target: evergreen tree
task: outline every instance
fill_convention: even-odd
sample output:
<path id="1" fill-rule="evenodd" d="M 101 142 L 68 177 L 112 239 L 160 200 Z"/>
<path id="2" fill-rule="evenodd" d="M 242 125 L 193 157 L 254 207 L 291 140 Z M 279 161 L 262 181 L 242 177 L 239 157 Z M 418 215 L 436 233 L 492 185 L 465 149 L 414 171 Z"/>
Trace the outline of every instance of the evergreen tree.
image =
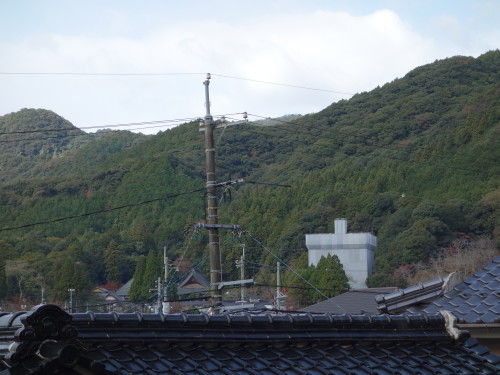
<path id="1" fill-rule="evenodd" d="M 0 299 L 1 299 L 5 298 L 7 291 L 7 283 L 5 269 L 5 260 L 2 258 L 0 258 Z"/>
<path id="2" fill-rule="evenodd" d="M 337 255 L 329 255 L 326 257 L 322 257 L 316 266 L 314 271 L 317 276 L 312 279 L 317 282 L 316 287 L 324 294 L 331 297 L 341 294 L 349 290 L 348 278 L 345 273 Z M 315 291 L 313 293 L 313 300 L 318 302 L 324 299 L 324 296 Z"/>
<path id="3" fill-rule="evenodd" d="M 107 281 L 119 281 L 121 277 L 121 271 L 120 267 L 121 253 L 119 248 L 115 240 L 111 240 L 110 242 L 104 251 L 103 258 L 104 258 L 105 272 Z"/>
<path id="4" fill-rule="evenodd" d="M 93 286 L 91 282 L 90 276 L 86 265 L 82 262 L 75 262 L 73 266 L 73 278 L 72 283 L 74 287 L 75 291 L 75 297 L 80 304 L 87 300 L 90 295 L 91 290 Z"/>
<path id="5" fill-rule="evenodd" d="M 55 300 L 60 302 L 64 301 L 68 299 L 68 288 L 74 288 L 73 281 L 74 261 L 71 257 L 67 257 L 64 262 L 58 276 L 53 292 L 53 296 Z"/>
<path id="6" fill-rule="evenodd" d="M 142 292 L 143 289 L 142 286 L 144 279 L 144 274 L 146 266 L 146 259 L 144 256 L 140 256 L 137 262 L 128 298 L 132 301 L 139 301 L 146 297 Z"/>
<path id="7" fill-rule="evenodd" d="M 158 258 L 156 250 L 151 249 L 148 254 L 146 258 L 146 263 L 142 285 L 142 293 L 147 296 L 150 294 L 149 289 L 155 288 L 157 279 L 160 275 L 159 270 L 160 265 L 158 263 Z"/>
<path id="8" fill-rule="evenodd" d="M 7 281 L 5 269 L 6 261 L 11 255 L 15 253 L 14 248 L 8 243 L 4 241 L 0 240 L 0 299 L 5 298 L 7 294 Z"/>
<path id="9" fill-rule="evenodd" d="M 336 255 L 329 255 L 322 257 L 316 266 L 309 266 L 299 273 L 301 277 L 295 276 L 292 280 L 290 285 L 291 289 L 288 294 L 297 307 L 302 307 L 316 303 L 325 300 L 325 296 L 329 297 L 333 297 L 349 290 L 349 286 L 348 279 L 338 258 Z"/>

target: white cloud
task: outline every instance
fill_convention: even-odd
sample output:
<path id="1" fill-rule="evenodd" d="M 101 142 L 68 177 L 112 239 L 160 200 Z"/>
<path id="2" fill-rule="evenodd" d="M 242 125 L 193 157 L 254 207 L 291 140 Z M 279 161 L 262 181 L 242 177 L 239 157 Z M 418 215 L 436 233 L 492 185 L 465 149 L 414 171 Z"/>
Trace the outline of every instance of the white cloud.
<path id="1" fill-rule="evenodd" d="M 43 35 L 21 43 L 0 45 L 4 57 L 0 63 L 0 71 L 113 73 L 206 72 L 298 85 L 351 93 L 369 90 L 403 75 L 411 69 L 442 57 L 435 42 L 420 35 L 391 10 L 381 10 L 365 16 L 356 16 L 342 12 L 317 11 L 299 15 L 268 16 L 239 23 L 208 21 L 169 25 L 152 31 L 140 38 L 102 38 L 80 35 Z M 41 107 L 54 110 L 78 126 L 118 123 L 197 116 L 203 116 L 203 75 L 157 77 L 10 77 L 6 78 L 1 91 L 0 114 L 24 107 Z M 330 93 L 310 91 L 229 79 L 215 76 L 211 86 L 213 113 L 229 113 L 247 111 L 262 115 L 276 116 L 289 113 L 306 113 L 320 110 L 345 96 Z M 117 13 L 109 17 L 114 26 L 128 22 L 123 14 Z"/>

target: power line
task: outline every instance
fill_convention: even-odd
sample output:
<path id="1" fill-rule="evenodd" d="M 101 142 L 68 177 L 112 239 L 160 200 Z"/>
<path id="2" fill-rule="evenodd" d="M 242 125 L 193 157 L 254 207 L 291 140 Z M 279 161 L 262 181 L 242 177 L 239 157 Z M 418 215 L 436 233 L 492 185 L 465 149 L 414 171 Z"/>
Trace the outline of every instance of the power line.
<path id="1" fill-rule="evenodd" d="M 307 280 L 305 279 L 299 274 L 289 265 L 284 261 L 276 255 L 268 248 L 254 237 L 251 237 L 254 241 L 267 251 L 276 259 L 282 264 L 286 266 L 289 269 L 297 276 L 309 285 L 326 299 L 328 299 L 329 298 L 316 287 Z"/>
<path id="2" fill-rule="evenodd" d="M 98 133 L 88 133 L 68 134 L 52 136 L 32 138 L 22 138 L 6 140 L 0 140 L 0 143 L 10 143 L 30 141 L 35 141 L 51 139 L 60 139 L 68 137 L 82 137 L 86 136 L 91 138 L 97 136 L 95 135 L 117 132 L 116 130 L 103 130 Z M 127 131 L 142 130 L 155 128 L 174 127 L 180 124 L 174 124 L 172 125 L 161 125 L 144 127 L 129 129 L 125 130 Z M 27 133 L 32 133 L 30 132 L 24 132 Z"/>
<path id="3" fill-rule="evenodd" d="M 322 89 L 296 85 L 283 83 L 253 79 L 233 76 L 212 73 L 210 75 L 225 78 L 247 81 L 266 84 L 275 85 L 294 88 L 309 90 L 334 93 L 338 94 L 351 96 L 355 94 L 351 93 L 343 92 L 327 89 Z"/>
<path id="4" fill-rule="evenodd" d="M 142 130 L 167 126 L 166 124 L 173 122 L 177 124 L 169 124 L 168 126 L 174 126 L 182 124 L 182 122 L 187 122 L 199 119 L 199 117 L 167 120 L 148 121 L 142 122 L 107 125 L 92 126 L 76 128 L 48 129 L 44 130 L 40 129 L 27 131 L 1 132 L 0 135 L 21 134 L 68 131 L 72 131 L 94 129 L 103 129 L 117 127 L 123 127 L 154 124 L 165 124 L 156 126 L 135 128 L 130 130 Z M 411 160 L 394 156 L 384 155 L 377 155 L 380 157 L 413 163 L 428 164 L 444 167 L 442 165 L 428 160 L 426 161 Z M 45 137 L 43 138 L 36 138 L 9 140 L 1 140 L 0 143 L 7 143 L 21 141 L 25 141 L 49 139 L 57 137 Z M 394 148 L 389 146 L 377 145 L 378 148 L 386 149 L 392 151 L 399 152 L 408 150 L 400 148 Z M 477 168 L 472 169 L 460 167 L 446 166 L 448 168 L 465 171 L 469 171 L 478 172 Z M 346 133 L 341 133 L 338 135 L 342 137 L 353 136 L 358 138 L 362 136 L 356 134 L 357 131 Z M 272 119 L 283 124 L 300 125 L 296 122 L 286 120 Z M 308 132 L 301 131 L 294 129 L 294 133 L 303 134 L 312 137 L 313 135 Z M 336 137 L 327 136 L 323 134 L 320 137 L 338 141 Z M 242 113 L 234 113 L 236 114 L 217 115 L 214 117 L 226 117 Z M 311 143 L 304 140 L 293 139 L 294 142 L 301 142 L 305 144 Z M 270 119 L 272 118 L 253 114 L 249 115 L 265 119 Z M 84 136 L 89 134 L 67 134 L 64 136 Z M 258 134 L 262 133 L 247 129 L 242 131 Z M 292 137 L 289 135 L 279 137 L 283 139 Z M 271 129 L 279 131 L 283 129 L 274 127 Z M 278 136 L 267 132 L 265 135 Z M 486 173 L 489 171 L 479 169 L 479 171 Z M 311 127 L 320 130 L 316 125 Z M 360 143 L 367 144 L 366 140 Z M 312 142 L 317 141 L 316 137 Z M 263 127 L 258 127 L 260 131 Z"/>
<path id="5" fill-rule="evenodd" d="M 246 183 L 260 185 L 271 186 L 280 187 L 291 188 L 292 186 L 287 184 L 269 183 L 262 182 L 250 181 L 245 180 L 244 182 Z"/>
<path id="6" fill-rule="evenodd" d="M 40 133 L 53 132 L 76 131 L 96 129 L 105 129 L 121 127 L 125 127 L 140 126 L 137 128 L 127 129 L 128 131 L 149 129 L 158 128 L 162 128 L 168 126 L 172 127 L 199 120 L 199 116 L 195 117 L 149 121 L 140 122 L 124 123 L 105 125 L 87 126 L 67 128 L 51 129 L 39 129 L 20 131 L 4 132 L 0 132 L 0 136 L 5 135 L 25 134 Z M 40 140 L 54 138 L 54 137 L 45 138 L 17 139 L 0 141 L 0 143 L 33 140 Z M 59 137 L 61 138 L 71 136 L 91 136 L 96 133 L 85 133 L 83 132 L 79 134 L 66 134 Z M 233 116 L 243 114 L 241 113 L 233 113 L 225 115 L 214 115 L 215 118 L 224 118 L 227 116 Z M 105 130 L 98 132 L 101 134 L 105 132 Z M 151 126 L 142 126 L 144 125 L 153 125 Z"/>
<path id="7" fill-rule="evenodd" d="M 4 132 L 0 132 L 0 135 L 23 134 L 39 133 L 52 132 L 73 131 L 77 131 L 95 129 L 104 129 L 120 127 L 126 127 L 147 125 L 151 125 L 177 123 L 173 126 L 187 122 L 198 120 L 200 116 L 194 117 L 175 119 L 160 120 L 137 122 L 126 123 L 112 124 L 91 126 L 73 127 L 53 129 L 39 129 L 20 131 Z M 216 117 L 222 117 L 225 115 L 216 115 Z M 229 116 L 238 114 L 237 113 L 228 115 Z M 162 127 L 165 125 L 161 125 L 157 127 Z M 137 130 L 136 128 L 131 130 Z"/>
<path id="8" fill-rule="evenodd" d="M 480 171 L 484 173 L 490 173 L 483 169 L 479 169 L 476 167 L 472 168 L 468 168 L 449 166 L 434 162 L 429 159 L 425 161 L 412 160 L 391 155 L 377 155 L 378 157 L 406 162 L 432 165 L 456 170 L 465 171 L 476 173 Z M 308 132 L 301 131 L 297 129 L 293 129 L 296 134 L 302 134 L 310 137 L 314 136 L 315 138 L 310 142 L 303 139 L 293 139 L 292 142 L 300 142 L 308 145 L 317 141 L 319 135 L 313 135 Z M 264 133 L 249 129 L 243 131 L 260 135 L 279 137 L 283 139 L 291 139 L 291 135 L 289 133 L 284 136 L 273 134 L 269 132 Z M 400 148 L 393 148 L 388 146 L 379 145 L 375 146 L 380 149 L 385 149 L 397 152 L 405 151 L 408 155 L 411 150 Z M 350 133 L 340 133 L 338 137 L 354 136 L 360 139 L 361 135 L 354 134 L 355 132 Z M 283 129 L 272 127 L 267 127 L 257 126 L 258 130 L 270 128 L 277 131 L 288 131 L 287 129 Z M 339 141 L 337 137 L 328 136 L 324 134 L 321 134 L 321 138 L 332 139 L 330 140 Z M 286 124 L 301 125 L 295 122 L 273 119 Z M 259 116 L 260 115 L 248 114 L 251 116 L 259 117 L 265 119 L 269 119 L 269 117 Z M 438 158 L 440 157 L 434 155 L 431 157 Z M 360 143 L 366 144 L 366 141 Z M 248 123 L 256 123 L 251 121 Z M 318 130 L 323 132 L 320 128 Z"/>
<path id="9" fill-rule="evenodd" d="M 287 120 L 275 119 L 268 117 L 258 115 L 254 114 L 248 114 L 248 115 L 261 118 L 267 120 L 272 120 L 284 124 L 288 124 L 300 126 L 301 124 L 293 121 Z M 356 129 L 351 132 L 343 132 L 339 131 L 339 136 L 344 137 L 355 136 L 353 137 L 359 138 L 363 136 L 356 134 L 359 131 Z M 376 144 L 378 148 L 384 148 L 389 150 L 398 152 L 401 151 L 407 151 L 401 148 L 396 148 L 388 146 L 380 145 Z M 324 130 L 319 127 L 320 126 L 315 126 L 311 124 L 310 128 L 314 128 L 324 133 Z M 295 129 L 295 133 L 304 134 L 311 136 L 310 133 L 301 132 L 297 129 Z M 323 134 L 322 137 L 328 138 L 333 140 L 337 140 L 332 137 L 328 137 Z M 415 148 L 420 149 L 427 146 L 419 146 L 421 147 L 416 146 Z M 365 140 L 361 143 L 368 145 Z M 415 161 L 407 160 L 410 162 L 419 162 Z M 498 164 L 494 163 L 493 166 L 495 166 Z M 424 161 L 420 163 L 425 163 Z M 436 155 L 433 156 L 436 157 Z"/>
<path id="10" fill-rule="evenodd" d="M 35 75 L 44 76 L 119 76 L 141 76 L 145 77 L 152 76 L 178 76 L 201 75 L 206 75 L 206 73 L 188 72 L 171 73 L 167 72 L 145 73 L 101 73 L 79 72 L 0 72 L 0 75 L 10 75 L 14 76 L 16 75 L 37 76 Z M 264 84 L 280 86 L 292 88 L 308 90 L 331 93 L 350 96 L 355 95 L 352 93 L 343 92 L 329 89 L 317 88 L 277 82 L 241 77 L 212 73 L 210 75 L 235 80 L 247 81 Z"/>
<path id="11" fill-rule="evenodd" d="M 205 75 L 206 73 L 187 72 L 167 73 L 169 72 L 147 73 L 101 73 L 79 72 L 0 72 L 0 75 L 25 75 L 32 76 L 36 75 L 47 76 L 166 76 L 199 75 Z"/>
<path id="12" fill-rule="evenodd" d="M 67 216 L 49 220 L 32 223 L 19 226 L 15 227 L 11 227 L 1 228 L 0 232 L 5 231 L 20 229 L 39 225 L 55 223 L 56 222 L 85 217 L 103 213 L 106 213 L 122 209 L 127 208 L 148 204 L 154 202 L 173 198 L 198 192 L 204 191 L 207 188 L 202 188 L 189 191 L 148 200 L 136 203 L 133 203 L 115 207 L 108 208 L 101 210 L 80 214 Z"/>

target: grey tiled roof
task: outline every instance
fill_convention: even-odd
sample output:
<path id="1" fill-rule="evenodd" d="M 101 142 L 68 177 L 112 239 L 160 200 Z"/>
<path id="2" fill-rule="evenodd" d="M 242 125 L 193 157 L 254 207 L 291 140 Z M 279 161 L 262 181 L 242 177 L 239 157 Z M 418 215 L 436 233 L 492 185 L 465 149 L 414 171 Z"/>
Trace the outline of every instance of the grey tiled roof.
<path id="1" fill-rule="evenodd" d="M 67 314 L 56 306 L 45 305 L 14 319 L 5 319 L 0 321 L 0 340 L 14 342 L 7 353 L 0 353 L 0 374 L 123 374 L 255 375 L 386 374 L 498 374 L 500 357 L 489 353 L 488 349 L 477 344 L 466 332 L 447 328 L 447 314 L 392 315 L 313 315 L 309 314 L 291 315 L 241 315 L 131 314 L 105 313 Z"/>
<path id="2" fill-rule="evenodd" d="M 345 313 L 354 314 L 378 314 L 377 304 L 375 299 L 377 295 L 392 293 L 398 289 L 394 287 L 387 287 L 385 288 L 373 288 L 355 289 L 324 301 L 315 304 L 302 309 L 303 312 L 341 314 Z"/>
<path id="3" fill-rule="evenodd" d="M 404 310 L 410 306 L 430 300 L 443 294 L 443 285 L 446 278 L 440 277 L 408 288 L 399 290 L 387 295 L 378 295 L 375 299 L 377 303 L 379 311 L 385 313 L 391 313 Z"/>
<path id="4" fill-rule="evenodd" d="M 133 280 L 133 278 L 131 278 L 115 292 L 123 300 L 127 299 Z"/>
<path id="5" fill-rule="evenodd" d="M 180 295 L 195 293 L 202 293 L 207 292 L 209 287 L 210 283 L 200 272 L 195 269 L 193 269 L 178 283 L 177 292 Z M 189 286 L 189 281 L 194 278 L 200 287 Z"/>
<path id="6" fill-rule="evenodd" d="M 490 264 L 488 264 L 479 271 L 459 284 L 453 289 L 424 307 L 413 307 L 407 310 L 415 314 L 420 311 L 432 313 L 442 310 L 446 310 L 451 312 L 458 317 L 461 322 L 468 323 L 500 323 L 500 256 L 496 256 Z"/>

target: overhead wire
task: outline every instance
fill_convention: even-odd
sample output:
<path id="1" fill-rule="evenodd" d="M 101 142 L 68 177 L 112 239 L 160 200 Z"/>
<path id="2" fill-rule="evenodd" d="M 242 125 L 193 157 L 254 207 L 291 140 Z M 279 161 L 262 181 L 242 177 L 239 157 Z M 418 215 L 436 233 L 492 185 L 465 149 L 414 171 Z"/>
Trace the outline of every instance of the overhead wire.
<path id="1" fill-rule="evenodd" d="M 250 237 L 265 250 L 268 252 L 276 259 L 290 270 L 297 276 L 306 283 L 319 293 L 326 299 L 330 298 L 323 293 L 315 286 L 307 280 L 294 270 L 294 269 L 278 256 L 275 254 L 261 242 L 252 236 Z M 342 309 L 340 306 L 338 307 Z"/>
<path id="2" fill-rule="evenodd" d="M 142 73 L 126 73 L 128 72 L 120 73 L 103 73 L 81 72 L 0 72 L 0 75 L 28 75 L 55 76 L 173 76 L 180 75 L 178 76 L 187 75 L 204 75 L 207 73 L 191 72 L 170 72 Z"/>
<path id="3" fill-rule="evenodd" d="M 346 137 L 353 136 L 359 138 L 363 136 L 356 134 L 360 129 L 356 129 L 351 132 L 339 132 L 338 137 Z M 403 151 L 408 151 L 403 148 L 395 148 L 388 145 L 383 145 L 377 144 L 376 147 L 398 152 Z M 281 124 L 287 124 L 300 126 L 302 125 L 293 120 L 291 120 L 271 119 Z M 259 115 L 248 113 L 248 116 L 252 116 L 257 117 L 263 119 L 270 119 L 272 118 Z M 299 129 L 294 129 L 295 133 L 311 136 L 311 134 L 307 132 L 300 131 Z M 338 141 L 337 137 L 326 136 L 325 134 L 321 134 L 321 138 L 326 138 Z M 322 131 L 324 133 L 323 129 L 322 129 L 317 125 L 312 124 L 308 127 Z M 413 162 L 428 163 L 414 160 L 408 160 L 404 159 L 404 161 Z M 258 126 L 259 129 L 264 129 L 269 127 Z M 463 168 L 451 167 L 455 169 L 465 169 Z M 417 148 L 424 148 L 424 146 L 416 147 Z M 382 157 L 386 157 L 388 156 L 378 155 Z M 364 144 L 368 145 L 365 141 Z M 475 172 L 478 169 L 474 169 Z M 433 156 L 436 157 L 436 155 Z"/>
<path id="4" fill-rule="evenodd" d="M 173 119 L 160 120 L 124 123 L 87 126 L 59 128 L 39 129 L 16 131 L 0 132 L 0 136 L 4 135 L 25 134 L 70 131 L 78 131 L 96 129 L 102 129 L 106 130 L 110 128 L 127 127 L 138 127 L 136 128 L 126 130 L 137 130 L 155 128 L 170 126 L 177 126 L 186 123 L 199 120 L 201 116 L 195 116 L 197 117 L 192 117 Z M 234 116 L 243 113 L 233 113 L 231 114 L 213 115 L 214 118 L 221 118 L 227 116 Z M 153 126 L 143 127 L 142 125 L 155 125 Z M 81 135 L 95 134 L 93 133 L 85 133 Z"/>
<path id="5" fill-rule="evenodd" d="M 300 89 L 332 93 L 350 96 L 355 95 L 352 93 L 342 92 L 328 89 L 314 88 L 312 87 L 295 85 L 291 84 L 281 83 L 270 81 L 260 80 L 248 78 L 233 76 L 226 75 L 214 73 L 209 73 L 213 76 L 232 79 L 245 81 L 273 85 L 281 86 Z"/>
<path id="6" fill-rule="evenodd" d="M 13 227 L 8 227 L 0 228 L 0 232 L 26 228 L 45 224 L 49 224 L 61 221 L 79 218 L 104 213 L 108 213 L 114 211 L 123 209 L 142 205 L 147 204 L 154 202 L 177 197 L 203 191 L 207 188 L 205 187 L 202 188 L 180 193 L 169 195 L 162 197 L 155 198 L 140 202 L 127 204 L 119 206 L 107 208 L 100 210 L 85 213 L 81 214 L 71 215 L 54 219 L 47 220 Z"/>
<path id="7" fill-rule="evenodd" d="M 468 168 L 451 166 L 436 163 L 430 160 L 423 161 L 398 157 L 394 155 L 388 155 L 380 154 L 376 156 L 379 157 L 411 163 L 415 163 L 433 165 L 446 168 L 477 173 L 477 170 L 488 174 L 488 171 L 476 167 L 472 168 Z M 254 134 L 277 137 L 277 136 L 283 139 L 292 139 L 293 134 L 290 134 L 289 129 L 281 129 L 269 126 L 258 126 L 254 129 L 246 129 L 242 132 L 256 133 Z M 311 142 L 310 140 L 293 138 L 293 142 L 299 142 L 307 145 L 317 142 L 319 135 L 313 135 L 308 132 L 300 130 L 297 128 L 292 131 L 297 134 L 305 135 L 309 137 L 315 137 Z M 362 136 L 354 132 L 348 133 L 340 133 L 338 137 L 334 137 L 323 134 L 321 134 L 321 139 L 330 139 L 335 141 L 339 141 L 339 137 L 353 136 L 358 138 Z M 385 146 L 377 144 L 376 149 L 385 149 L 396 152 L 408 152 L 412 150 L 401 148 L 394 148 L 389 146 Z M 270 132 L 266 132 L 267 129 L 273 129 L 273 131 L 284 131 L 288 133 L 282 136 L 279 134 L 277 135 Z M 284 124 L 301 125 L 293 121 L 273 119 Z M 263 118 L 267 118 L 267 117 L 251 114 L 247 114 L 250 116 L 255 116 Z M 257 125 L 257 122 L 250 121 L 247 123 L 253 123 Z M 316 129 L 321 131 L 321 129 L 317 128 Z M 433 157 L 437 157 L 435 154 Z"/>
<path id="8" fill-rule="evenodd" d="M 178 76 L 201 75 L 205 75 L 208 73 L 194 72 L 164 72 L 142 73 L 103 73 L 81 72 L 4 72 L 0 72 L 0 75 L 5 75 L 20 76 L 24 75 L 29 76 L 94 76 L 120 76 L 124 77 L 129 76 L 133 77 L 136 76 L 142 76 L 146 77 L 151 76 Z M 243 81 L 293 88 L 307 90 L 331 93 L 350 96 L 355 95 L 351 93 L 321 88 L 316 88 L 308 86 L 304 86 L 279 82 L 255 79 L 235 76 L 215 73 L 209 73 L 211 76 Z"/>
<path id="9" fill-rule="evenodd" d="M 46 129 L 45 130 L 39 129 L 24 131 L 2 132 L 0 135 L 22 134 L 37 133 L 67 131 L 75 131 L 85 129 L 105 129 L 113 127 L 122 127 L 161 123 L 166 125 L 160 125 L 145 127 L 141 127 L 127 130 L 142 130 L 170 126 L 175 126 L 179 125 L 184 121 L 193 121 L 199 119 L 199 116 L 189 118 L 168 120 L 148 121 L 136 123 L 131 123 L 93 126 L 76 128 Z M 412 163 L 429 164 L 459 170 L 477 172 L 478 168 L 471 169 L 462 167 L 446 166 L 428 160 L 424 161 L 414 160 L 386 155 L 377 155 L 380 157 Z M 273 127 L 267 127 L 257 126 L 258 131 L 247 129 L 243 131 L 246 132 L 261 134 L 260 130 L 271 128 L 274 131 L 289 130 Z M 59 137 L 46 137 L 44 138 L 16 139 L 12 140 L 0 140 L 1 143 L 57 138 Z M 377 148 L 385 149 L 396 152 L 409 151 L 403 148 L 395 148 L 378 144 Z M 298 123 L 290 120 L 272 119 L 275 121 L 283 124 L 298 125 Z M 358 137 L 357 130 L 349 133 L 340 133 L 339 136 L 344 137 L 352 136 Z M 294 128 L 294 133 L 310 136 L 314 136 L 308 132 L 302 131 Z M 221 117 L 231 118 L 231 116 L 243 113 L 233 113 L 235 114 L 217 115 L 213 117 Z M 293 141 L 307 144 L 312 143 L 303 139 L 294 139 Z M 253 114 L 248 115 L 263 119 L 270 119 L 269 117 Z M 332 137 L 321 134 L 321 137 L 338 141 L 337 137 Z M 64 136 L 84 136 L 89 134 L 68 134 Z M 281 139 L 291 138 L 290 133 L 285 136 L 280 136 Z M 266 136 L 277 136 L 268 132 L 264 132 Z M 321 130 L 315 125 L 309 127 Z M 478 169 L 483 172 L 488 174 L 488 171 Z M 317 141 L 317 137 L 311 142 L 313 143 Z M 176 122 L 173 125 L 165 123 Z M 249 120 L 249 123 L 256 123 Z"/>
<path id="10" fill-rule="evenodd" d="M 192 240 L 194 237 L 195 232 L 193 230 L 191 234 L 191 235 L 182 255 L 180 259 L 179 264 L 182 265 L 182 263 L 187 252 L 190 247 Z M 170 279 L 170 281 L 165 280 L 167 291 L 168 289 L 168 287 L 171 286 L 174 281 L 174 278 L 177 272 L 177 267 L 176 267 Z"/>

